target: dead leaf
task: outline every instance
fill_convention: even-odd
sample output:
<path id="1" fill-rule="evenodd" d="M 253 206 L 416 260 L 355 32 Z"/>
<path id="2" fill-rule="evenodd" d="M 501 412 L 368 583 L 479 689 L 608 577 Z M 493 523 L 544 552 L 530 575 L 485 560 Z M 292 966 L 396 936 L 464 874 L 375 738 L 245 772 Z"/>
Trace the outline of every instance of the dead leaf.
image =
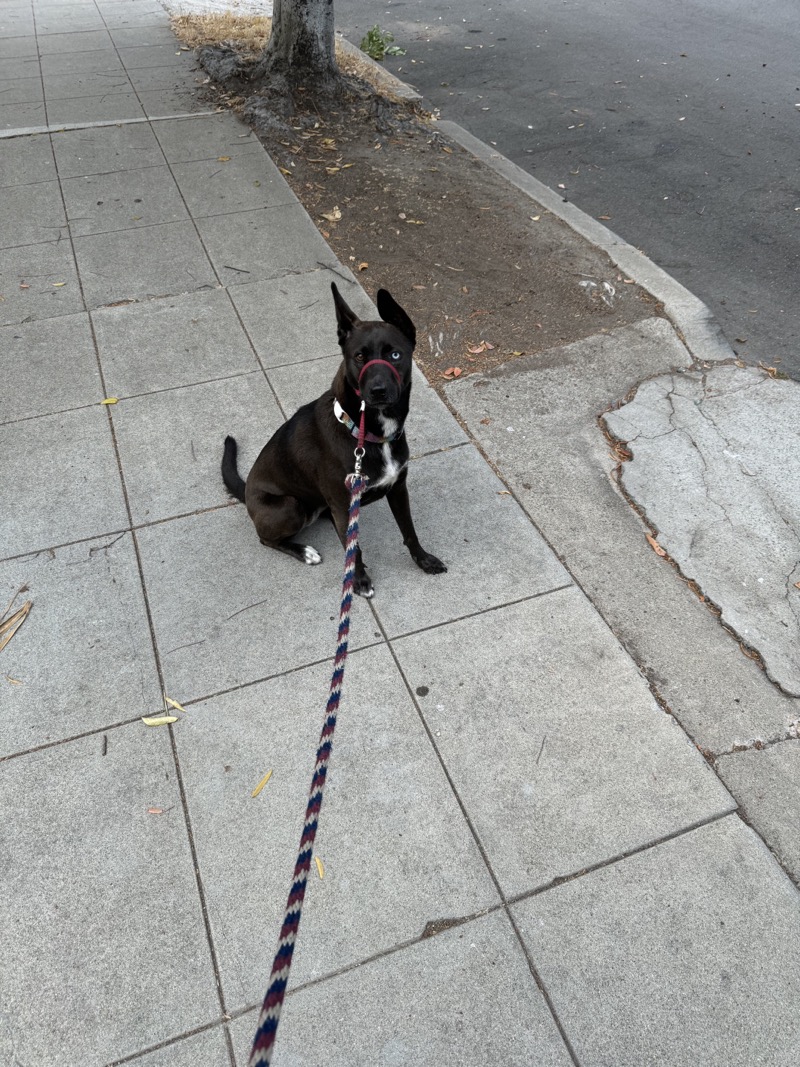
<path id="1" fill-rule="evenodd" d="M 405 221 L 407 224 L 420 225 L 425 225 L 425 222 L 421 220 L 411 219 L 406 218 Z"/>
<path id="2" fill-rule="evenodd" d="M 147 814 L 153 814 L 158 815 L 163 814 L 164 810 L 161 808 L 155 807 L 151 807 L 147 809 Z"/>
<path id="3" fill-rule="evenodd" d="M 367 270 L 370 264 L 366 261 L 363 262 L 359 263 L 358 267 L 358 271 L 361 272 Z"/>
<path id="4" fill-rule="evenodd" d="M 164 699 L 167 704 L 181 712 L 186 714 L 186 709 L 182 705 L 165 695 L 164 694 Z"/>
<path id="5" fill-rule="evenodd" d="M 231 160 L 231 157 L 227 156 L 219 156 L 221 157 L 217 157 L 217 161 L 222 162 L 227 162 Z"/>
<path id="6" fill-rule="evenodd" d="M 650 533 L 646 534 L 646 539 L 657 555 L 664 558 L 667 554 L 665 550 L 660 546 L 656 540 Z"/>
<path id="7" fill-rule="evenodd" d="M 26 283 L 22 283 L 19 287 L 21 289 L 29 289 L 30 285 Z"/>
<path id="8" fill-rule="evenodd" d="M 20 680 L 12 677 L 6 674 L 6 679 L 9 683 L 13 685 L 20 685 L 25 684 Z"/>
<path id="9" fill-rule="evenodd" d="M 412 285 L 412 289 L 417 290 L 424 290 L 427 288 L 425 285 L 417 284 L 416 285 Z"/>
<path id="10" fill-rule="evenodd" d="M 458 367 L 451 367 L 446 369 L 443 373 L 443 378 L 450 380 L 457 378 L 462 374 L 462 369 Z"/>
<path id="11" fill-rule="evenodd" d="M 334 206 L 330 213 L 322 213 L 321 217 L 330 222 L 336 222 L 342 219 L 342 212 L 338 206 Z"/>
<path id="12" fill-rule="evenodd" d="M 142 717 L 142 721 L 145 725 L 154 727 L 173 723 L 179 721 L 177 716 L 167 716 L 149 717 Z"/>
<path id="13" fill-rule="evenodd" d="M 517 357 L 521 356 L 525 354 L 524 350 L 520 351 L 513 351 L 512 354 L 513 356 Z"/>
<path id="14" fill-rule="evenodd" d="M 486 343 L 482 341 L 478 346 L 472 346 L 468 345 L 467 348 L 469 353 L 475 355 L 483 353 L 486 349 Z"/>
<path id="15" fill-rule="evenodd" d="M 504 496 L 510 496 L 511 494 L 509 491 L 505 490 L 501 491 L 497 491 L 497 495 Z"/>
<path id="16" fill-rule="evenodd" d="M 611 216 L 607 215 L 603 215 L 596 217 L 600 220 L 606 221 L 611 220 Z"/>
<path id="17" fill-rule="evenodd" d="M 323 862 L 319 857 L 315 857 L 315 863 L 317 868 L 318 874 L 320 879 L 323 879 L 325 871 Z"/>
<path id="18" fill-rule="evenodd" d="M 21 626 L 27 617 L 32 607 L 32 601 L 26 601 L 14 614 L 3 620 L 0 624 L 0 652 L 4 649 L 14 636 Z"/>
<path id="19" fill-rule="evenodd" d="M 113 405 L 119 402 L 117 397 L 108 397 L 101 401 L 101 405 Z"/>
<path id="20" fill-rule="evenodd" d="M 486 426 L 490 425 L 492 420 L 488 417 L 481 420 L 480 419 L 480 424 Z"/>
<path id="21" fill-rule="evenodd" d="M 257 797 L 271 778 L 273 772 L 271 768 L 254 789 L 251 794 L 253 798 Z"/>
<path id="22" fill-rule="evenodd" d="M 446 146 L 442 146 L 442 151 L 448 154 L 452 154 L 453 150 L 450 147 Z"/>
<path id="23" fill-rule="evenodd" d="M 794 583 L 794 587 L 798 589 L 800 589 L 800 581 Z"/>
<path id="24" fill-rule="evenodd" d="M 338 173 L 341 168 L 335 166 L 330 167 L 326 167 L 326 173 L 332 175 Z"/>
<path id="25" fill-rule="evenodd" d="M 541 215 L 537 215 L 533 216 L 530 216 L 530 220 L 538 222 L 541 218 Z"/>
<path id="26" fill-rule="evenodd" d="M 57 283 L 53 283 L 53 287 L 63 287 L 68 283 L 64 282 L 61 282 Z"/>

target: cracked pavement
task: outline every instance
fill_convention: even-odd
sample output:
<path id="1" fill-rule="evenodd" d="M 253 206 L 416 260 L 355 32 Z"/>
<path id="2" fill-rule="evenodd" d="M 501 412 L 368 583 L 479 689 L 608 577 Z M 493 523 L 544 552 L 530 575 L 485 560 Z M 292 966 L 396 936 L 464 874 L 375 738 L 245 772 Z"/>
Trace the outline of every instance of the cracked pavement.
<path id="1" fill-rule="evenodd" d="M 757 368 L 728 365 L 663 375 L 640 385 L 633 400 L 603 418 L 608 431 L 630 449 L 633 459 L 622 464 L 621 484 L 649 522 L 658 540 L 686 578 L 691 579 L 720 610 L 723 620 L 745 644 L 760 653 L 769 677 L 789 695 L 800 696 L 800 589 L 796 584 L 800 578 L 800 383 L 775 378 Z"/>

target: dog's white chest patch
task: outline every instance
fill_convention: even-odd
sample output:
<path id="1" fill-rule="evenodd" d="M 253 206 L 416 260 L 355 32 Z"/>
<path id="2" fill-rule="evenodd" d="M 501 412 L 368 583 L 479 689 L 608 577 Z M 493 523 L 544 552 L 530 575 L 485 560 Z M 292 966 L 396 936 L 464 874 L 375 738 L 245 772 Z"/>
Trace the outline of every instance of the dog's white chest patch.
<path id="1" fill-rule="evenodd" d="M 384 487 L 390 487 L 396 481 L 403 469 L 404 465 L 397 462 L 392 453 L 391 442 L 385 442 L 382 447 L 383 470 L 378 478 L 371 483 L 373 488 Z M 389 437 L 395 434 L 398 428 L 397 420 L 381 417 L 380 421 L 384 437 Z"/>

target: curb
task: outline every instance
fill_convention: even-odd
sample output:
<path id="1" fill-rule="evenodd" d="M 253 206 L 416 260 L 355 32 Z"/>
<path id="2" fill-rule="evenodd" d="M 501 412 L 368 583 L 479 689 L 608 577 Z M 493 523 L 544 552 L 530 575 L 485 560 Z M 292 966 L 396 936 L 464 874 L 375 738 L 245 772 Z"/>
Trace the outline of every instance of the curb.
<path id="1" fill-rule="evenodd" d="M 418 103 L 423 99 L 422 95 L 387 70 L 337 31 L 335 35 L 336 44 L 343 52 L 367 65 L 373 72 L 376 81 L 387 93 L 407 102 Z"/>
<path id="2" fill-rule="evenodd" d="M 634 247 L 574 205 L 569 203 L 547 186 L 454 122 L 441 120 L 436 125 L 443 133 L 534 200 L 595 246 L 603 250 L 622 271 L 651 293 L 664 307 L 665 312 L 695 361 L 719 361 L 735 358 L 735 353 L 725 338 L 710 309 L 698 298 Z"/>

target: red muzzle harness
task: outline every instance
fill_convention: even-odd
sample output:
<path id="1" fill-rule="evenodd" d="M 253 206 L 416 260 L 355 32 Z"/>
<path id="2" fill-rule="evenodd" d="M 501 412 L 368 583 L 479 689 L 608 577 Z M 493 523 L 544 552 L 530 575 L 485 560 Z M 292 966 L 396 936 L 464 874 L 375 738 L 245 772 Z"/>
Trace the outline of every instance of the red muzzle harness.
<path id="1" fill-rule="evenodd" d="M 397 380 L 398 386 L 402 387 L 402 378 L 394 366 L 386 360 L 378 359 L 367 361 L 361 370 L 358 380 L 358 387 L 355 391 L 357 396 L 361 397 L 360 386 L 364 374 L 369 367 L 380 364 L 386 366 L 394 375 Z"/>

